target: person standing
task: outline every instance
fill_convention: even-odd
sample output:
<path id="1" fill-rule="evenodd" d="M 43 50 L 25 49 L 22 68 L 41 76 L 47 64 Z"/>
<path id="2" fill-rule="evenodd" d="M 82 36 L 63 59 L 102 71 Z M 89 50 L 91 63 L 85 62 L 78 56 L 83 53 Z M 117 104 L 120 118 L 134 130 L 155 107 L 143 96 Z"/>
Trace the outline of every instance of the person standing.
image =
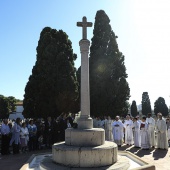
<path id="1" fill-rule="evenodd" d="M 155 120 L 151 117 L 151 113 L 148 113 L 148 117 L 146 118 L 146 122 L 148 125 L 148 131 L 149 143 L 150 147 L 154 148 L 155 146 Z"/>
<path id="2" fill-rule="evenodd" d="M 125 143 L 128 145 L 132 145 L 134 143 L 133 138 L 133 130 L 132 132 L 133 125 L 133 121 L 131 120 L 129 114 L 128 116 L 127 114 L 126 119 L 124 123 L 125 133 Z"/>
<path id="3" fill-rule="evenodd" d="M 158 134 L 157 141 L 157 148 L 161 149 L 165 149 L 168 150 L 168 141 L 167 132 L 167 128 L 166 121 L 162 118 L 162 114 L 160 112 L 158 115 L 159 118 L 157 122 L 157 130 Z"/>
<path id="4" fill-rule="evenodd" d="M 142 117 L 141 126 L 140 124 L 141 138 L 141 149 L 145 149 L 145 150 L 149 149 L 150 146 L 149 141 L 148 128 L 148 124 L 146 122 L 146 117 L 144 117 L 146 116 Z"/>
<path id="5" fill-rule="evenodd" d="M 120 148 L 123 143 L 123 127 L 124 127 L 122 122 L 120 120 L 119 116 L 116 116 L 115 120 L 112 124 L 113 134 L 114 143 L 115 142 Z"/>
<path id="6" fill-rule="evenodd" d="M 106 138 L 107 136 L 106 140 L 111 141 L 113 141 L 113 137 L 112 128 L 112 124 L 113 122 L 110 116 L 108 116 L 108 119 L 105 126 L 106 126 Z"/>
<path id="7" fill-rule="evenodd" d="M 2 136 L 1 143 L 2 141 L 1 146 L 1 154 L 4 155 L 11 153 L 9 151 L 10 136 L 10 129 L 8 125 L 8 120 L 6 119 L 5 118 L 1 127 L 1 132 Z"/>
<path id="8" fill-rule="evenodd" d="M 134 118 L 134 124 L 133 122 L 134 130 L 134 146 L 137 147 L 141 147 L 141 140 L 140 127 L 141 122 L 137 119 L 139 118 Z"/>
<path id="9" fill-rule="evenodd" d="M 21 142 L 21 150 L 22 152 L 26 152 L 27 146 L 29 139 L 29 134 L 27 126 L 26 128 L 26 124 L 24 121 L 22 124 L 20 135 L 21 140 L 20 138 Z"/>
<path id="10" fill-rule="evenodd" d="M 34 120 L 30 120 L 28 125 L 29 139 L 28 145 L 29 149 L 29 151 L 33 151 L 32 150 L 34 151 L 36 148 L 36 140 L 37 142 L 36 138 L 37 128 L 33 121 Z"/>
<path id="11" fill-rule="evenodd" d="M 46 147 L 51 148 L 53 143 L 52 141 L 52 137 L 53 125 L 53 121 L 51 117 L 50 116 L 46 119 L 48 120 L 45 122 L 45 134 L 46 138 L 45 136 L 46 142 Z"/>
<path id="12" fill-rule="evenodd" d="M 13 127 L 12 128 L 12 137 L 10 141 L 10 147 L 12 144 L 13 148 L 13 154 L 18 154 L 19 152 L 20 137 L 21 126 L 20 125 L 21 119 L 19 118 L 17 118 L 15 122 Z"/>

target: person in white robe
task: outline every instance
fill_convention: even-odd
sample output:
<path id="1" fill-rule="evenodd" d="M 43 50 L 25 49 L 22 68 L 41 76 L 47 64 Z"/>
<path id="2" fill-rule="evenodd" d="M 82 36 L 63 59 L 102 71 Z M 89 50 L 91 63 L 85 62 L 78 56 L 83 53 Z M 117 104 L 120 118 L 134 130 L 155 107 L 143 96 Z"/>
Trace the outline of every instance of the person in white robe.
<path id="1" fill-rule="evenodd" d="M 146 123 L 148 124 L 148 128 L 149 142 L 150 147 L 154 148 L 155 146 L 155 120 L 151 117 L 151 113 L 148 113 L 148 117 L 146 119 Z"/>
<path id="2" fill-rule="evenodd" d="M 127 114 L 126 119 L 124 123 L 125 133 L 125 144 L 130 145 L 132 145 L 134 143 L 133 138 L 133 130 L 132 132 L 133 125 L 133 121 L 131 120 L 129 114 L 128 116 Z"/>
<path id="3" fill-rule="evenodd" d="M 159 117 L 159 118 L 157 122 L 157 134 L 158 132 L 157 141 L 157 148 L 161 149 L 165 149 L 168 150 L 168 142 L 167 131 L 167 127 L 165 119 L 162 118 L 162 114 L 160 112 Z"/>
<path id="4" fill-rule="evenodd" d="M 115 120 L 112 124 L 113 134 L 114 143 L 115 142 L 120 148 L 123 143 L 123 129 L 124 125 L 123 124 L 120 120 L 119 116 L 116 116 Z"/>
<path id="5" fill-rule="evenodd" d="M 107 141 L 113 141 L 112 127 L 112 125 L 113 121 L 111 119 L 109 115 L 108 118 L 106 122 L 105 123 L 105 135 L 106 133 L 105 137 Z"/>
<path id="6" fill-rule="evenodd" d="M 27 147 L 29 139 L 29 134 L 27 126 L 26 128 L 26 123 L 24 122 L 23 121 L 20 133 L 21 148 L 21 150 L 23 153 L 26 152 Z"/>
<path id="7" fill-rule="evenodd" d="M 166 120 L 167 128 L 167 130 L 168 142 L 170 142 L 170 119 L 168 117 Z"/>
<path id="8" fill-rule="evenodd" d="M 134 146 L 137 147 L 141 147 L 141 140 L 140 127 L 141 121 L 139 121 L 137 117 L 135 118 L 134 119 L 134 124 L 133 122 L 134 130 Z"/>
<path id="9" fill-rule="evenodd" d="M 141 125 L 140 126 L 141 140 L 141 149 L 149 149 L 150 146 L 149 141 L 148 128 L 148 124 L 146 122 L 146 117 L 142 117 Z"/>

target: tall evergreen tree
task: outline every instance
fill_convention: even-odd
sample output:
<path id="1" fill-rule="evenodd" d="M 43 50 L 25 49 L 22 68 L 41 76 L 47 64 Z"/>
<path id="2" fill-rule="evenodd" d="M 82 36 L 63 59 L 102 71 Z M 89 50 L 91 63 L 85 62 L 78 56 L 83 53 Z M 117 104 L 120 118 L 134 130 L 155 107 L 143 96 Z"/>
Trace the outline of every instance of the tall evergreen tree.
<path id="1" fill-rule="evenodd" d="M 131 110 L 131 115 L 134 117 L 136 117 L 138 113 L 137 108 L 136 101 L 132 101 Z"/>
<path id="2" fill-rule="evenodd" d="M 127 77 L 126 70 L 124 63 L 124 58 L 123 54 L 119 51 L 118 46 L 116 39 L 117 38 L 111 28 L 110 24 L 110 20 L 104 11 L 100 10 L 101 11 L 97 11 L 95 19 L 92 42 L 90 49 L 89 67 L 90 77 L 90 90 L 91 114 L 100 116 L 107 114 L 113 117 L 117 115 L 120 115 L 127 111 L 127 102 L 126 102 L 129 98 L 130 89 L 128 84 L 126 80 Z"/>
<path id="3" fill-rule="evenodd" d="M 33 66 L 32 74 L 29 78 L 29 80 L 25 88 L 25 92 L 23 104 L 24 108 L 24 114 L 28 117 L 38 117 L 57 116 L 63 112 L 75 111 L 75 102 L 78 97 L 78 84 L 76 76 L 76 70 L 74 66 L 74 62 L 76 58 L 76 54 L 73 53 L 71 41 L 68 38 L 67 34 L 61 30 L 58 31 L 49 27 L 45 27 L 42 31 L 40 35 L 40 39 L 38 43 L 37 50 L 37 60 L 34 67 Z"/>
<path id="4" fill-rule="evenodd" d="M 155 101 L 154 106 L 154 113 L 156 114 L 160 112 L 160 114 L 161 112 L 163 116 L 167 116 L 168 114 L 168 108 L 163 97 L 160 97 Z"/>
<path id="5" fill-rule="evenodd" d="M 148 92 L 143 92 L 142 97 L 142 114 L 144 115 L 148 115 L 146 114 L 151 113 L 151 106 L 149 97 Z"/>

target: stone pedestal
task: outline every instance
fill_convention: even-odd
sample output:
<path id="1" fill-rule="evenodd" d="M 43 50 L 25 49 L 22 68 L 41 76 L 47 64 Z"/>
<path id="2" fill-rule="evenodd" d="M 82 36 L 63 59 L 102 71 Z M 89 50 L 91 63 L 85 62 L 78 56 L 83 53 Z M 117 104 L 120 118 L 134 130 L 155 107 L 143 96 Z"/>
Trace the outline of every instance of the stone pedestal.
<path id="1" fill-rule="evenodd" d="M 102 145 L 94 147 L 90 146 L 86 147 L 78 146 L 69 146 L 64 143 L 64 142 L 56 144 L 53 145 L 52 153 L 53 161 L 57 162 L 56 163 L 71 167 L 99 167 L 111 165 L 117 162 L 117 146 L 115 143 L 106 141 L 103 145 Z"/>
<path id="2" fill-rule="evenodd" d="M 78 129 L 68 128 L 70 129 L 66 129 L 65 134 L 65 143 L 66 145 L 75 146 L 96 146 L 103 145 L 105 142 L 105 134 L 104 129 L 100 128 L 84 129 Z"/>

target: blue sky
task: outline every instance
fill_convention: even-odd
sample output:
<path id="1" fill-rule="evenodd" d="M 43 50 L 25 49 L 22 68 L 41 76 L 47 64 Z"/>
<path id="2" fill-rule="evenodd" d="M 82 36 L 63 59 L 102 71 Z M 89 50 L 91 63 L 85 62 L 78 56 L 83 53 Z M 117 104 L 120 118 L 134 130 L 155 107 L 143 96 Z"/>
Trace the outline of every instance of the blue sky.
<path id="1" fill-rule="evenodd" d="M 103 9 L 109 17 L 111 21 L 110 23 L 114 32 L 119 37 L 117 39 L 120 51 L 125 55 L 125 63 L 128 75 L 128 80 L 131 91 L 130 103 L 134 100 L 136 100 L 137 104 L 140 104 L 142 99 L 142 93 L 148 91 L 152 106 L 158 97 L 164 97 L 168 106 L 170 106 L 170 37 L 170 0 L 92 0 L 83 1 L 77 0 L 68 1 L 70 0 L 52 0 L 48 1 L 44 0 L 14 0 L 0 0 L 0 20 L 1 24 L 0 35 L 0 94 L 7 96 L 13 96 L 19 99 L 23 99 L 25 86 L 31 73 L 36 60 L 36 49 L 38 42 L 40 33 L 44 27 L 48 26 L 57 29 L 61 29 L 67 33 L 72 43 L 74 52 L 79 56 L 74 65 L 78 68 L 80 65 L 79 41 L 82 35 L 81 28 L 76 26 L 76 21 L 81 21 L 83 16 L 87 16 L 87 20 L 94 23 L 94 21 L 97 10 Z M 93 28 L 88 28 L 88 39 L 91 40 L 93 33 Z"/>

